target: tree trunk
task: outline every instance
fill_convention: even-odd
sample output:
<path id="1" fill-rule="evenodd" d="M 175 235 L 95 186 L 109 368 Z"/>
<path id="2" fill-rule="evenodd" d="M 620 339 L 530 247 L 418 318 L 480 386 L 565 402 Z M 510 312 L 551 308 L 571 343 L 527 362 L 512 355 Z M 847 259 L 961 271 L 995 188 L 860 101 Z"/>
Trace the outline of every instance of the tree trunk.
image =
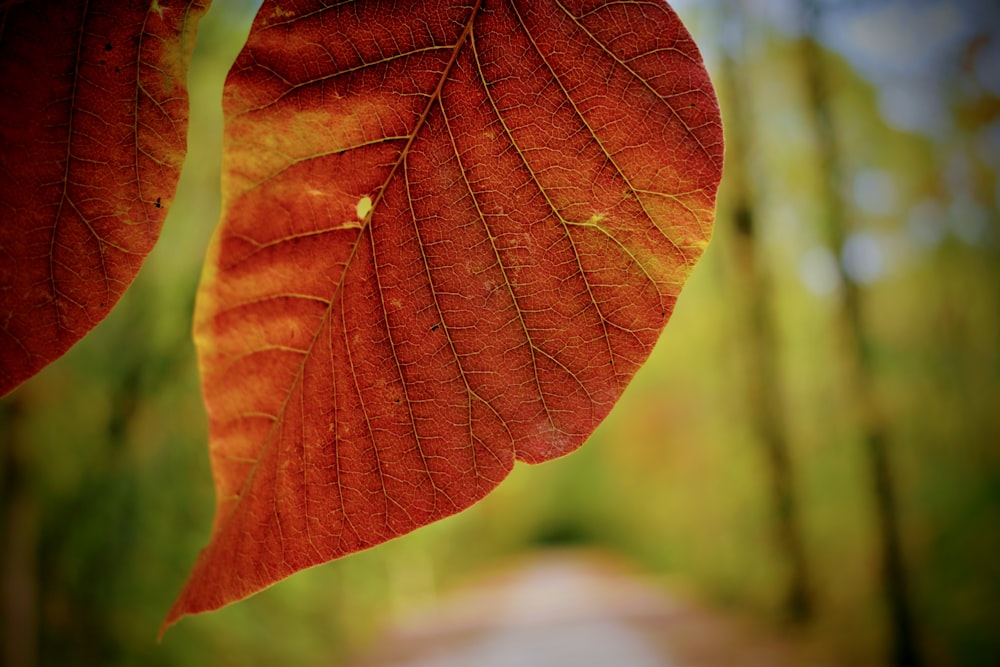
<path id="1" fill-rule="evenodd" d="M 778 554 L 782 560 L 786 578 L 783 595 L 783 610 L 787 619 L 797 623 L 807 621 L 813 614 L 812 588 L 796 498 L 793 469 L 785 418 L 770 283 L 757 239 L 757 217 L 753 184 L 749 175 L 748 158 L 752 135 L 746 112 L 750 97 L 739 72 L 738 58 L 723 47 L 720 82 L 730 101 L 725 115 L 727 120 L 727 160 L 726 175 L 733 208 L 731 212 L 734 273 L 736 277 L 731 283 L 737 302 L 743 304 L 742 315 L 748 361 L 747 401 L 754 429 L 764 451 Z M 731 24 L 721 31 L 742 44 L 742 32 L 745 22 L 741 0 L 727 0 L 724 12 Z"/>
<path id="2" fill-rule="evenodd" d="M 839 309 L 839 328 L 846 352 L 848 390 L 855 402 L 870 471 L 873 500 L 878 523 L 882 578 L 888 610 L 892 647 L 892 664 L 898 667 L 919 667 L 922 663 L 908 589 L 901 543 L 895 487 L 890 456 L 890 430 L 873 384 L 875 373 L 863 320 L 863 294 L 844 270 L 843 263 L 838 261 L 841 285 Z M 819 33 L 820 9 L 813 0 L 801 0 L 804 35 L 802 41 L 802 58 L 820 160 L 824 168 L 823 189 L 824 231 L 828 245 L 839 259 L 847 234 L 847 223 L 843 198 L 843 168 L 830 106 L 830 88 L 817 39 Z"/>
<path id="3" fill-rule="evenodd" d="M 0 433 L 2 437 L 2 496 L 3 526 L 0 547 L 2 606 L 2 664 L 11 667 L 31 667 L 37 663 L 38 636 L 38 584 L 37 577 L 38 509 L 27 482 L 28 466 L 21 428 L 23 405 L 16 395 L 0 401 Z"/>

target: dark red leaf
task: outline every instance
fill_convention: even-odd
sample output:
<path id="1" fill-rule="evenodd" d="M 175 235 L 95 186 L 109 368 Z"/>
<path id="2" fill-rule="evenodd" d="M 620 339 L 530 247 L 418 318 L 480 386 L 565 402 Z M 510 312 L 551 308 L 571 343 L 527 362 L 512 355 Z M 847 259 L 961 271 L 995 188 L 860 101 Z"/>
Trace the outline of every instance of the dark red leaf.
<path id="1" fill-rule="evenodd" d="M 90 2 L 61 0 L 57 2 L 9 2 L 0 12 L 0 144 L 3 157 L 0 177 L 0 395 L 5 394 L 66 351 L 109 313 L 138 271 L 157 238 L 175 190 L 186 147 L 187 106 L 186 75 L 197 23 L 209 0 L 147 4 L 104 0 Z"/>

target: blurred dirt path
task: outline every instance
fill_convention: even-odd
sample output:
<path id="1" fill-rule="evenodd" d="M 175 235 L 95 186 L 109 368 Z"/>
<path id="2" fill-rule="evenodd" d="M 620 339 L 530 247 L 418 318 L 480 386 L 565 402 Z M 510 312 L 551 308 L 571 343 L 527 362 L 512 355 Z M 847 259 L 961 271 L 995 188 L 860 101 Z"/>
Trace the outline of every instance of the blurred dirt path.
<path id="1" fill-rule="evenodd" d="M 718 612 L 666 591 L 599 556 L 581 552 L 551 552 L 531 558 L 442 599 L 441 603 L 392 626 L 371 652 L 349 663 L 350 667 L 814 667 L 842 667 L 801 640 L 770 628 Z"/>

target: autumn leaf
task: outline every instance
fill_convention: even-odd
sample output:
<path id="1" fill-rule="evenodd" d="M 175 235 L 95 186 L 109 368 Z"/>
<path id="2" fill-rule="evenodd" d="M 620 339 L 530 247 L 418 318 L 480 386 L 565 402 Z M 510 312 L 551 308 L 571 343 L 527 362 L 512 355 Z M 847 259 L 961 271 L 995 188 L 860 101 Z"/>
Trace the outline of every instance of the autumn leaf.
<path id="1" fill-rule="evenodd" d="M 519 460 L 537 464 L 577 449 L 607 414 L 656 342 L 686 278 L 709 238 L 724 149 L 716 99 L 695 44 L 667 4 L 546 0 L 462 3 L 441 0 L 390 6 L 374 2 L 341 3 L 326 9 L 307 2 L 266 2 L 225 87 L 224 217 L 210 248 L 198 299 L 195 333 L 211 430 L 210 451 L 218 497 L 212 536 L 166 620 L 165 627 L 185 614 L 211 610 L 253 593 L 296 571 L 374 545 L 468 507 L 493 489 Z"/>
<path id="2" fill-rule="evenodd" d="M 0 187 L 0 395 L 5 394 L 66 351 L 109 313 L 138 271 L 157 238 L 175 190 L 186 147 L 187 109 L 186 76 L 197 23 L 209 1 L 132 3 L 109 0 L 60 2 L 7 2 L 0 10 L 0 142 L 3 158 Z"/>

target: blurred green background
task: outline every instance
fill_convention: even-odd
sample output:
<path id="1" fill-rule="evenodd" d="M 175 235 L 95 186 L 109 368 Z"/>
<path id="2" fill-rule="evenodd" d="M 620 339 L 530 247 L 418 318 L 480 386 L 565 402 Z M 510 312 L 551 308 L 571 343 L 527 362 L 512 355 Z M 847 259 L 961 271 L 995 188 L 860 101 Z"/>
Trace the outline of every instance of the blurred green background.
<path id="1" fill-rule="evenodd" d="M 663 339 L 611 415 L 579 453 L 538 467 L 519 466 L 495 493 L 467 512 L 362 554 L 307 571 L 222 612 L 185 619 L 156 644 L 157 628 L 209 533 L 214 503 L 190 325 L 203 250 L 217 217 L 222 81 L 249 28 L 254 6 L 217 0 L 201 27 L 190 79 L 193 104 L 189 159 L 161 241 L 116 311 L 70 353 L 0 403 L 4 651 L 20 651 L 26 665 L 334 665 L 374 640 L 382 622 L 449 589 L 479 568 L 553 544 L 596 545 L 691 589 L 715 604 L 775 624 L 795 624 L 851 664 L 888 662 L 895 633 L 884 583 L 885 491 L 890 491 L 914 646 L 928 665 L 1000 665 L 1000 61 L 1000 10 L 995 2 L 729 0 L 673 3 L 699 42 L 719 90 L 729 146 L 715 239 L 688 284 Z M 872 467 L 880 461 L 889 481 L 880 503 Z"/>

